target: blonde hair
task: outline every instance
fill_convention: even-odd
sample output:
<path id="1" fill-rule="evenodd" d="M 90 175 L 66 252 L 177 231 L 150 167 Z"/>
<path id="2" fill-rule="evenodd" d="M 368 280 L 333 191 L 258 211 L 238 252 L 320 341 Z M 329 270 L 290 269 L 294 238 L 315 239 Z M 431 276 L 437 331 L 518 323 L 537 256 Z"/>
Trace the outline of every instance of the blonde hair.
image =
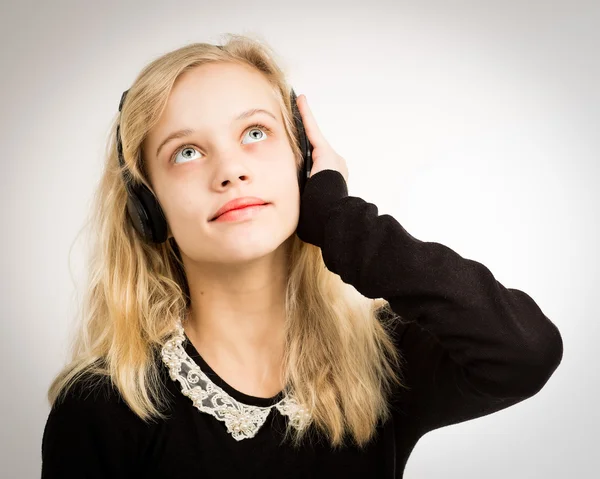
<path id="1" fill-rule="evenodd" d="M 96 192 L 90 219 L 93 244 L 89 258 L 88 281 L 81 315 L 72 342 L 69 362 L 54 379 L 47 392 L 51 407 L 79 379 L 94 380 L 108 377 L 132 411 L 144 421 L 166 418 L 159 410 L 167 403 L 158 369 L 164 366 L 157 359 L 160 349 L 173 332 L 177 320 L 184 317 L 190 304 L 189 291 L 178 248 L 173 237 L 161 244 L 143 242 L 125 216 L 127 196 L 122 174 L 129 175 L 131 181 L 144 183 L 153 192 L 143 168 L 142 143 L 148 132 L 159 121 L 177 77 L 189 69 L 211 62 L 232 62 L 254 68 L 264 75 L 280 104 L 286 131 L 300 170 L 302 159 L 292 115 L 289 86 L 272 50 L 262 41 L 243 35 L 229 34 L 229 39 L 221 48 L 207 43 L 190 44 L 159 57 L 144 68 L 130 88 L 122 109 L 120 127 L 126 170 L 119 168 L 115 130 L 119 121 L 118 114 L 113 123 L 102 177 Z M 391 415 L 389 399 L 395 385 L 405 387 L 399 378 L 401 359 L 391 338 L 393 314 L 386 299 L 368 299 L 325 267 L 320 248 L 304 242 L 293 234 L 286 292 L 286 338 L 284 364 L 284 383 L 297 401 L 309 410 L 314 431 L 324 434 L 334 448 L 343 445 L 346 433 L 362 448 L 372 438 L 379 420 L 384 421 Z M 296 446 L 311 428 L 296 430 L 288 427 L 286 437 L 292 432 Z M 388 311 L 387 321 L 377 311 Z"/>

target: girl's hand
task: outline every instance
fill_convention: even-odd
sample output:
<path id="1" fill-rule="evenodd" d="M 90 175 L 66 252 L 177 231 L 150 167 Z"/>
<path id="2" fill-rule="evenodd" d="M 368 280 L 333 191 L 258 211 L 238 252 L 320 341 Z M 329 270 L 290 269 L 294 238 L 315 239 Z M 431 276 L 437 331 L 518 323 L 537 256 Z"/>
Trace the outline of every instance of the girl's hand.
<path id="1" fill-rule="evenodd" d="M 313 147 L 312 157 L 313 163 L 310 174 L 310 178 L 320 171 L 328 169 L 335 170 L 341 173 L 347 184 L 349 175 L 345 159 L 335 152 L 324 137 L 321 132 L 308 105 L 305 94 L 297 95 L 297 103 L 308 139 Z"/>

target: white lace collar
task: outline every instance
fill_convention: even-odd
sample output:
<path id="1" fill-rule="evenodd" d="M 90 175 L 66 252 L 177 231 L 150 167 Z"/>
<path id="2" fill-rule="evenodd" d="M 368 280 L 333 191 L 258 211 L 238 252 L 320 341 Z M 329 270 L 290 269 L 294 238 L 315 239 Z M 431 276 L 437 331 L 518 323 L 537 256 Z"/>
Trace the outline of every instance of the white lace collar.
<path id="1" fill-rule="evenodd" d="M 299 430 L 307 426 L 309 419 L 309 413 L 289 394 L 275 404 L 267 407 L 261 407 L 242 403 L 236 400 L 220 387 L 212 382 L 193 359 L 186 352 L 183 344 L 186 340 L 183 326 L 180 319 L 173 335 L 164 345 L 161 353 L 163 361 L 169 369 L 169 374 L 172 380 L 180 382 L 182 393 L 191 399 L 193 403 L 200 411 L 210 414 L 225 424 L 229 433 L 238 441 L 254 437 L 265 421 L 273 406 L 282 414 L 288 416 L 291 425 Z"/>

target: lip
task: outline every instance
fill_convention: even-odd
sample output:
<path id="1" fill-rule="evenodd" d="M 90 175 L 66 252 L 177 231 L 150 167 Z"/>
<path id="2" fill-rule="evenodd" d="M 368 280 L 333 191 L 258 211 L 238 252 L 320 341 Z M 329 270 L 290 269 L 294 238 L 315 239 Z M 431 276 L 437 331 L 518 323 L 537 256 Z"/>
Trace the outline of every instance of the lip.
<path id="1" fill-rule="evenodd" d="M 263 204 L 261 205 L 255 205 L 231 210 L 221 215 L 212 221 L 214 223 L 228 223 L 235 222 L 233 223 L 244 222 L 252 219 L 256 216 L 262 211 L 270 205 L 268 204 Z"/>
<path id="2" fill-rule="evenodd" d="M 249 196 L 245 197 L 240 197 L 232 200 L 226 203 L 220 208 L 217 211 L 214 215 L 209 221 L 213 221 L 223 214 L 229 211 L 233 210 L 240 209 L 250 206 L 267 204 L 267 202 L 257 197 L 252 197 Z"/>

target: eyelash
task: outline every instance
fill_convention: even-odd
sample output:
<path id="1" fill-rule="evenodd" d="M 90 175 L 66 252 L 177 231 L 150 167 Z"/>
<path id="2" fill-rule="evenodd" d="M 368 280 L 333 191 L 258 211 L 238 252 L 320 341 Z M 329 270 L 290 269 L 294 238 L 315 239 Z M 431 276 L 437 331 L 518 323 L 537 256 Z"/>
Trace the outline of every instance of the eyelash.
<path id="1" fill-rule="evenodd" d="M 267 133 L 272 135 L 272 130 L 266 126 L 260 123 L 255 123 L 255 124 L 248 126 L 244 131 L 244 133 L 253 128 L 257 128 L 261 129 Z M 173 162 L 177 154 L 184 149 L 190 147 L 194 147 L 193 145 L 189 144 L 184 144 L 173 152 L 170 158 L 170 163 L 174 163 Z"/>

